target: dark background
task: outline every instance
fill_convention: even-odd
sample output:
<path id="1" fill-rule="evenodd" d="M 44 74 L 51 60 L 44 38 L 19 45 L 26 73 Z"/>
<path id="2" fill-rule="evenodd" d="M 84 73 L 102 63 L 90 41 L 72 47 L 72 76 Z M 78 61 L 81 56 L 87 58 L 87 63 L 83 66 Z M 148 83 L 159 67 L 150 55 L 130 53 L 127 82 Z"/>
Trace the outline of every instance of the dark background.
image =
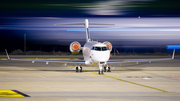
<path id="1" fill-rule="evenodd" d="M 24 51 L 24 47 L 26 47 L 26 51 L 44 51 L 48 52 L 53 51 L 58 51 L 69 52 L 69 44 L 74 41 L 79 41 L 83 46 L 85 42 L 85 37 L 84 26 L 54 26 L 54 24 L 59 23 L 67 23 L 84 22 L 85 19 L 89 19 L 89 22 L 104 23 L 110 23 L 117 24 L 114 26 L 90 26 L 91 39 L 100 41 L 101 42 L 107 41 L 111 42 L 116 49 L 120 52 L 131 53 L 143 53 L 170 52 L 166 49 L 167 45 L 179 45 L 180 41 L 180 5 L 180 1 L 176 0 L 120 0 L 77 0 L 21 0 L 1 0 L 0 3 L 0 52 L 4 52 L 5 47 L 10 52 L 14 50 L 20 49 Z"/>

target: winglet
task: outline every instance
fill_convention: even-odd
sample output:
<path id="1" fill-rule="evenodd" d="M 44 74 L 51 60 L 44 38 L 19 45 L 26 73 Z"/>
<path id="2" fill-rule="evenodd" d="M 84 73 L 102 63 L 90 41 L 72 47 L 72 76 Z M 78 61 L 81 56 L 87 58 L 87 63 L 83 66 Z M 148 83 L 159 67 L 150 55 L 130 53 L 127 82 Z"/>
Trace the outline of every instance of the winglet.
<path id="1" fill-rule="evenodd" d="M 175 52 L 175 48 L 173 51 L 172 59 L 174 59 Z"/>
<path id="2" fill-rule="evenodd" d="M 5 48 L 5 50 L 8 60 L 10 60 L 7 50 Z"/>

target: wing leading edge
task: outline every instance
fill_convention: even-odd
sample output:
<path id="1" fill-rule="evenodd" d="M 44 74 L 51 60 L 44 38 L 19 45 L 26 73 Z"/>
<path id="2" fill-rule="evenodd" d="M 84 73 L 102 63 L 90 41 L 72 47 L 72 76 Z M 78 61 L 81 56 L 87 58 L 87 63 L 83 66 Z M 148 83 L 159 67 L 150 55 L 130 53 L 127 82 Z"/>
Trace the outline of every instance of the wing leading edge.
<path id="1" fill-rule="evenodd" d="M 85 64 L 85 61 L 81 60 L 44 60 L 30 59 L 20 59 L 14 58 L 10 58 L 6 49 L 5 49 L 8 60 L 12 60 L 21 61 L 32 61 L 33 63 L 36 62 L 55 62 L 62 63 L 75 64 Z"/>
<path id="2" fill-rule="evenodd" d="M 7 56 L 7 57 L 9 60 L 24 61 L 29 61 L 36 62 L 34 61 L 41 62 L 47 62 L 45 63 L 52 62 L 62 63 L 73 64 L 85 64 L 85 61 L 83 60 L 44 60 L 30 59 L 22 59 L 10 58 L 6 49 L 5 49 Z M 124 63 L 139 62 L 144 62 L 159 61 L 166 60 L 170 60 L 174 59 L 175 52 L 175 48 L 173 52 L 172 58 L 168 58 L 156 59 L 144 59 L 138 60 L 140 59 L 136 60 L 117 60 L 107 61 L 107 64 L 113 64 Z"/>
<path id="3" fill-rule="evenodd" d="M 62 63 L 75 64 L 85 64 L 85 61 L 77 60 L 44 60 L 30 59 L 20 59 L 10 58 L 9 60 L 23 61 L 32 61 L 36 62 L 34 61 L 39 62 L 55 62 Z"/>
<path id="4" fill-rule="evenodd" d="M 155 61 L 168 60 L 172 60 L 172 58 L 165 58 L 163 59 L 150 59 L 136 60 L 113 60 L 115 61 L 111 60 L 113 61 L 108 61 L 107 64 L 113 64 L 124 63 L 137 62 L 148 62 Z"/>
<path id="5" fill-rule="evenodd" d="M 113 64 L 124 63 L 137 62 L 145 62 L 158 61 L 166 60 L 170 60 L 174 59 L 175 51 L 175 50 L 174 48 L 172 58 L 168 58 L 156 59 L 143 59 L 139 60 L 141 59 L 135 60 L 117 60 L 107 61 L 107 64 Z"/>

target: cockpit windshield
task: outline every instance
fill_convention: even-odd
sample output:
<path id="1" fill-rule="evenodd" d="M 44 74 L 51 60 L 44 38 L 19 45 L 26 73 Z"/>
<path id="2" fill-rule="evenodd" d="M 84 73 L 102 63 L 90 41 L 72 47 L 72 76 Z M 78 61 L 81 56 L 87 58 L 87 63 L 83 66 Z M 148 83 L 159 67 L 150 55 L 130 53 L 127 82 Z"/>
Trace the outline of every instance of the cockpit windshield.
<path id="1" fill-rule="evenodd" d="M 92 49 L 90 50 L 102 51 L 110 50 L 107 48 L 109 47 L 92 47 Z"/>

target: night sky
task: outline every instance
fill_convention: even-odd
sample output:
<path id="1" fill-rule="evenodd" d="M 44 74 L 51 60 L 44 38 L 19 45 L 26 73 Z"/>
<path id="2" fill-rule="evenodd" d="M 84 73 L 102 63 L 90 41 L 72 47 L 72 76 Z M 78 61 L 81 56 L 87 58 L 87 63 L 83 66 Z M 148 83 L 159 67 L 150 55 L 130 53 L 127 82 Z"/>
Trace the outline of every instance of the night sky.
<path id="1" fill-rule="evenodd" d="M 58 51 L 69 51 L 68 47 L 72 41 L 79 41 L 83 47 L 85 40 L 85 35 L 84 26 L 79 25 L 77 26 L 63 26 L 65 25 L 54 26 L 54 24 L 61 23 L 69 23 L 84 22 L 85 19 L 89 19 L 89 22 L 104 23 L 111 23 L 116 25 L 114 26 L 90 26 L 90 35 L 91 39 L 101 42 L 107 41 L 111 42 L 113 46 L 121 52 L 125 52 L 134 50 L 138 52 L 158 52 L 157 49 L 159 48 L 166 49 L 166 45 L 180 45 L 180 1 L 176 0 L 91 0 L 87 1 L 83 0 L 18 0 L 1 0 L 0 3 L 0 53 L 6 48 L 11 51 L 18 49 L 24 50 L 24 35 L 26 35 L 26 51 L 34 50 L 51 51 L 53 50 Z"/>

